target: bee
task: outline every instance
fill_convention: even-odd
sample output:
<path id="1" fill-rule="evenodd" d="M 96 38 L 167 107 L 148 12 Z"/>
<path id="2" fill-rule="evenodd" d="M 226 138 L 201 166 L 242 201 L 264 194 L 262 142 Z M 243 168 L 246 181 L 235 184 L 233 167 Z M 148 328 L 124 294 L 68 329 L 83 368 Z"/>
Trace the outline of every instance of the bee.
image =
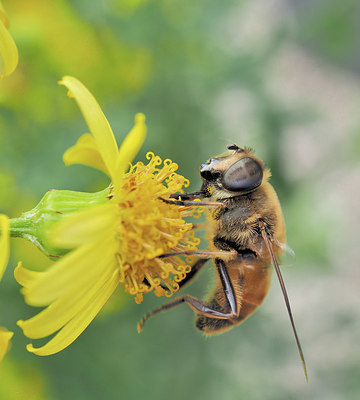
<path id="1" fill-rule="evenodd" d="M 184 280 L 179 283 L 180 287 L 192 281 L 208 260 L 213 258 L 216 272 L 216 285 L 210 297 L 205 302 L 188 295 L 181 296 L 146 314 L 138 325 L 139 333 L 148 318 L 158 313 L 185 303 L 196 312 L 195 326 L 207 335 L 220 333 L 240 324 L 253 313 L 264 300 L 269 290 L 272 272 L 271 263 L 276 271 L 283 294 L 306 378 L 307 374 L 306 365 L 292 314 L 289 301 L 277 259 L 282 254 L 286 242 L 284 221 L 280 204 L 276 192 L 268 181 L 271 175 L 270 171 L 260 159 L 254 156 L 253 150 L 232 145 L 227 146 L 228 152 L 211 159 L 200 167 L 202 186 L 198 192 L 171 195 L 169 199 L 160 198 L 166 203 L 186 206 L 199 205 L 198 199 L 208 199 L 200 204 L 208 207 L 208 221 L 207 236 L 210 246 L 208 250 L 202 251 L 163 254 L 160 258 L 183 254 L 195 254 L 199 256 Z"/>

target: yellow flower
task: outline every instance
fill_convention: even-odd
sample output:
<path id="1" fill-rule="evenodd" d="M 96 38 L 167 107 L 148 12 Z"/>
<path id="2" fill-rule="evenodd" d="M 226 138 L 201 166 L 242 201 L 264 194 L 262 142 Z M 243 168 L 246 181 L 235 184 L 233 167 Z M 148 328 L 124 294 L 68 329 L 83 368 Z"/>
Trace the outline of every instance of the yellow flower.
<path id="1" fill-rule="evenodd" d="M 145 139 L 146 129 L 144 114 L 136 114 L 135 124 L 119 148 L 109 124 L 94 97 L 79 81 L 71 77 L 64 77 L 60 83 L 69 89 L 69 96 L 75 98 L 91 132 L 81 137 L 77 143 L 64 154 L 65 164 L 80 163 L 97 168 L 108 174 L 112 182 L 106 194 L 107 200 L 105 204 L 100 204 L 72 214 L 54 227 L 50 234 L 55 246 L 73 249 L 44 272 L 36 272 L 24 269 L 20 263 L 15 271 L 16 280 L 24 286 L 23 293 L 28 304 L 35 306 L 48 306 L 30 320 L 18 322 L 25 335 L 33 339 L 45 337 L 59 331 L 47 344 L 39 348 L 28 345 L 28 350 L 38 355 L 49 355 L 60 351 L 72 343 L 87 327 L 119 285 L 135 297 L 136 302 L 141 302 L 143 294 L 152 291 L 158 296 L 170 296 L 180 288 L 178 284 L 191 269 L 181 257 L 157 258 L 162 254 L 176 251 L 195 250 L 199 240 L 193 236 L 192 224 L 185 221 L 184 217 L 198 214 L 198 210 L 187 207 L 179 207 L 162 202 L 158 197 L 166 197 L 175 192 L 180 192 L 189 182 L 183 177 L 175 173 L 177 165 L 169 160 L 163 161 L 152 153 L 147 153 L 148 165 L 139 162 L 134 165 L 130 164 Z"/>
<path id="2" fill-rule="evenodd" d="M 10 341 L 13 335 L 13 332 L 11 332 L 4 328 L 0 327 L 0 362 L 2 361 L 5 355 L 9 349 L 10 347 Z"/>
<path id="3" fill-rule="evenodd" d="M 8 30 L 9 26 L 9 20 L 1 2 L 0 3 L 0 53 L 2 60 L 2 67 L 0 73 L 0 78 L 2 79 L 6 76 L 11 74 L 15 69 L 18 63 L 18 51 L 15 43 L 13 39 Z"/>

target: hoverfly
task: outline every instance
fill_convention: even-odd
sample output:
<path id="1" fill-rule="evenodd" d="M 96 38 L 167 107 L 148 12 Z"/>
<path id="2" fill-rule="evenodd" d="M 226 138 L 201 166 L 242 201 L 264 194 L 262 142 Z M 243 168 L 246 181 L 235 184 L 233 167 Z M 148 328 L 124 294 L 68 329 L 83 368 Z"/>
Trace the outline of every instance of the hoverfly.
<path id="1" fill-rule="evenodd" d="M 173 194 L 170 199 L 160 199 L 168 203 L 179 205 L 200 205 L 196 199 L 210 199 L 200 204 L 208 207 L 208 223 L 209 227 L 207 232 L 210 248 L 206 251 L 171 253 L 160 256 L 167 257 L 183 254 L 196 254 L 201 257 L 194 263 L 190 272 L 179 284 L 180 288 L 190 282 L 210 258 L 214 259 L 216 274 L 216 287 L 206 303 L 188 295 L 181 296 L 165 304 L 144 316 L 138 326 L 139 332 L 149 317 L 184 303 L 188 304 L 196 313 L 196 327 L 207 335 L 220 333 L 240 324 L 260 306 L 268 292 L 272 273 L 271 262 L 275 268 L 284 297 L 304 371 L 307 380 L 306 365 L 294 322 L 286 290 L 277 260 L 283 251 L 285 242 L 285 226 L 279 201 L 275 191 L 268 181 L 271 175 L 270 171 L 261 160 L 254 156 L 253 151 L 247 148 L 241 148 L 234 144 L 228 146 L 228 152 L 216 157 L 201 165 L 200 172 L 203 182 L 200 191 L 183 194 Z"/>

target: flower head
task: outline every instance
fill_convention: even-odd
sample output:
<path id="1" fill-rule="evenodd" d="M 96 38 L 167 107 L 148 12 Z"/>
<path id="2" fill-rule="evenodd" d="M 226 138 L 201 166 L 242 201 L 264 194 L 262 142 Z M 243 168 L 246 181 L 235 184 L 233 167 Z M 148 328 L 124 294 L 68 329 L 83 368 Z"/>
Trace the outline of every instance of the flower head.
<path id="1" fill-rule="evenodd" d="M 2 59 L 2 67 L 0 73 L 0 77 L 1 79 L 10 74 L 14 71 L 18 63 L 18 51 L 15 43 L 13 39 L 8 30 L 9 26 L 9 20 L 1 2 L 0 3 L 0 55 Z"/>
<path id="2" fill-rule="evenodd" d="M 161 254 L 176 251 L 195 250 L 200 241 L 194 237 L 191 223 L 184 221 L 185 217 L 199 214 L 199 210 L 171 205 L 162 202 L 158 197 L 166 197 L 175 192 L 180 192 L 189 182 L 176 172 L 178 166 L 170 160 L 163 161 L 152 153 L 147 154 L 148 163 L 130 164 L 145 139 L 146 131 L 144 114 L 136 114 L 134 127 L 126 137 L 122 145 L 118 148 L 110 126 L 95 99 L 79 81 L 70 77 L 66 77 L 60 82 L 69 89 L 69 95 L 75 98 L 86 120 L 91 133 L 81 137 L 75 146 L 69 149 L 63 157 L 66 164 L 80 163 L 100 169 L 110 176 L 112 182 L 105 194 L 107 201 L 72 214 L 56 225 L 49 234 L 55 246 L 72 250 L 44 272 L 29 271 L 19 264 L 15 271 L 15 278 L 24 286 L 23 293 L 28 304 L 48 307 L 29 320 L 18 322 L 27 337 L 42 338 L 59 331 L 47 344 L 39 348 L 28 345 L 28 350 L 39 355 L 48 355 L 60 351 L 73 342 L 90 323 L 114 291 L 118 285 L 122 285 L 126 292 L 136 296 L 134 300 L 141 303 L 143 294 L 152 291 L 158 296 L 170 296 L 179 288 L 178 284 L 191 269 L 186 261 L 179 257 L 164 259 L 158 258 Z"/>

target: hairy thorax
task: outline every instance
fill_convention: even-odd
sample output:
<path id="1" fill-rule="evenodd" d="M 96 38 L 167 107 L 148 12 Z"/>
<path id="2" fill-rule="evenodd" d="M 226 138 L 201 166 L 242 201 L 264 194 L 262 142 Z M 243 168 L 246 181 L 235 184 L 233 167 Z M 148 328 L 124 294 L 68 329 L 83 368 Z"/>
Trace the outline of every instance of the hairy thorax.
<path id="1" fill-rule="evenodd" d="M 227 206 L 224 208 L 219 208 L 209 211 L 212 223 L 209 240 L 213 243 L 216 248 L 223 250 L 235 249 L 240 253 L 249 250 L 255 253 L 262 252 L 263 246 L 263 242 L 259 228 L 259 221 L 264 222 L 267 230 L 276 241 L 283 243 L 285 242 L 285 230 L 279 202 L 272 186 L 268 183 L 265 183 L 254 191 L 240 196 L 235 196 L 220 200 Z M 218 201 L 215 195 L 212 200 Z"/>

